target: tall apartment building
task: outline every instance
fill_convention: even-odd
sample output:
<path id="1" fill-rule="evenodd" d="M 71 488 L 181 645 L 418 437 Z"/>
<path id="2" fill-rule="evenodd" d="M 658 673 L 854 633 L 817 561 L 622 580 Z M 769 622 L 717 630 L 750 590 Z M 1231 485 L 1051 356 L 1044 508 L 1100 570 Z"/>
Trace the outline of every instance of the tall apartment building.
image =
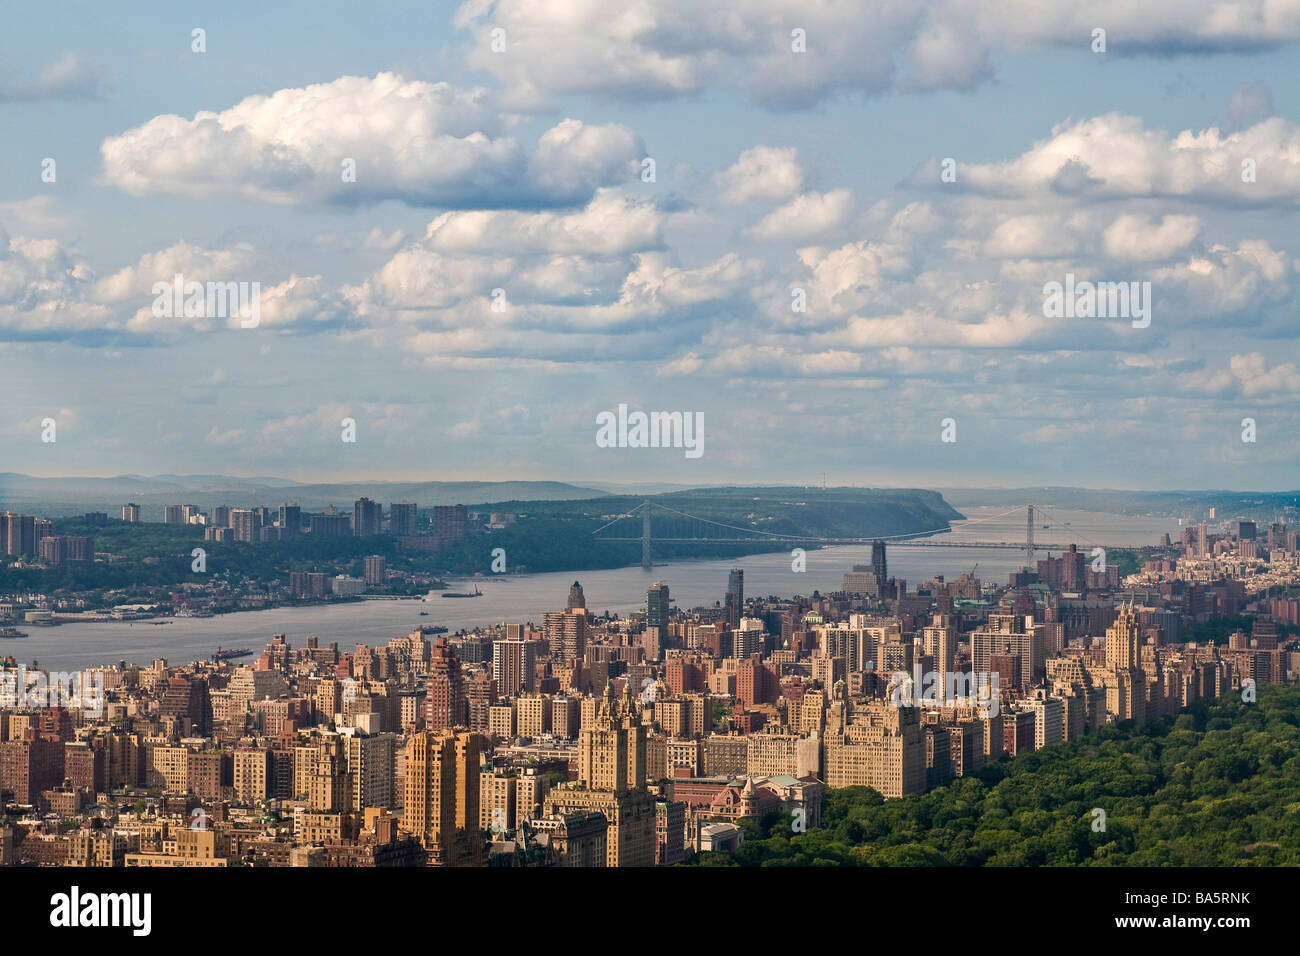
<path id="1" fill-rule="evenodd" d="M 493 647 L 493 673 L 498 697 L 508 697 L 524 692 L 530 692 L 536 690 L 536 658 L 537 646 L 536 641 L 508 638 L 495 641 Z"/>
<path id="2" fill-rule="evenodd" d="M 154 746 L 150 752 L 149 777 L 149 785 L 164 792 L 184 794 L 188 791 L 189 750 L 182 746 Z"/>
<path id="3" fill-rule="evenodd" d="M 397 536 L 414 535 L 416 531 L 418 509 L 416 503 L 398 502 L 390 504 L 390 511 L 388 529 L 388 534 Z"/>
<path id="4" fill-rule="evenodd" d="M 385 556 L 379 555 L 369 555 L 364 560 L 364 580 L 367 585 L 383 586 L 387 583 L 386 573 L 387 569 Z"/>
<path id="5" fill-rule="evenodd" d="M 415 836 L 429 853 L 429 864 L 447 866 L 471 865 L 483 861 L 485 850 L 479 835 L 480 805 L 480 738 L 474 733 L 433 733 L 425 731 L 412 735 L 406 749 L 403 828 Z"/>
<path id="6" fill-rule="evenodd" d="M 670 616 L 670 591 L 668 586 L 662 582 L 654 582 L 647 591 L 646 612 L 646 627 L 651 628 L 659 628 L 662 635 L 666 633 Z"/>
<path id="7" fill-rule="evenodd" d="M 426 729 L 437 732 L 467 725 L 467 696 L 461 663 L 455 646 L 444 637 L 439 636 L 430 648 L 429 673 L 426 681 L 425 716 Z"/>
<path id="8" fill-rule="evenodd" d="M 390 733 L 368 734 L 356 731 L 344 732 L 347 769 L 352 785 L 350 808 L 359 814 L 372 807 L 390 808 L 396 805 L 395 782 L 394 776 L 397 746 L 397 735 Z"/>
<path id="9" fill-rule="evenodd" d="M 39 557 L 52 567 L 68 563 L 90 562 L 93 558 L 93 539 L 87 536 L 60 536 L 45 536 L 39 540 Z"/>
<path id="10" fill-rule="evenodd" d="M 854 565 L 851 570 L 843 576 L 842 589 L 846 594 L 873 598 L 881 596 L 881 592 L 875 570 L 869 565 Z"/>
<path id="11" fill-rule="evenodd" d="M 728 624 L 733 628 L 739 627 L 740 621 L 744 611 L 744 570 L 739 568 L 734 568 L 729 571 L 727 589 L 724 596 L 724 606 Z"/>
<path id="12" fill-rule="evenodd" d="M 233 783 L 236 800 L 247 805 L 254 805 L 270 797 L 273 780 L 270 749 L 264 748 L 242 748 L 235 751 L 233 757 Z"/>
<path id="13" fill-rule="evenodd" d="M 352 535 L 352 516 L 346 514 L 330 513 L 310 516 L 310 533 L 317 536 L 344 537 Z"/>
<path id="14" fill-rule="evenodd" d="M 451 506 L 433 506 L 433 535 L 446 544 L 453 544 L 464 540 L 468 534 L 468 512 L 465 505 L 455 505 Z"/>
<path id="15" fill-rule="evenodd" d="M 563 662 L 583 659 L 589 634 L 588 618 L 584 608 L 579 607 L 557 612 L 546 612 L 543 616 L 543 635 L 547 641 L 551 654 Z"/>
<path id="16" fill-rule="evenodd" d="M 353 781 L 349 773 L 344 738 L 331 733 L 317 738 L 308 746 L 305 761 L 306 795 L 310 810 L 319 812 L 346 813 L 352 809 Z"/>
<path id="17" fill-rule="evenodd" d="M 230 513 L 230 526 L 233 530 L 235 542 L 259 543 L 261 539 L 261 530 L 262 526 L 260 512 L 255 509 L 232 509 Z"/>
<path id="18" fill-rule="evenodd" d="M 888 580 L 886 546 L 884 541 L 878 540 L 873 542 L 872 549 L 872 559 L 871 564 L 873 576 L 875 577 L 877 588 L 877 594 L 883 594 Z"/>
<path id="19" fill-rule="evenodd" d="M 479 825 L 480 829 L 498 833 L 504 830 L 514 829 L 516 825 L 516 807 L 517 789 L 515 773 L 497 772 L 480 774 Z"/>
<path id="20" fill-rule="evenodd" d="M 585 720 L 579 735 L 579 770 L 576 788 L 561 787 L 551 791 L 546 798 L 546 815 L 591 812 L 602 813 L 608 822 L 606 857 L 608 866 L 653 866 L 655 862 L 655 800 L 646 788 L 646 732 L 641 722 L 638 704 L 629 691 L 620 703 L 614 698 L 612 689 L 608 684 L 599 709 L 589 726 Z"/>
<path id="21" fill-rule="evenodd" d="M 1107 630 L 1105 640 L 1105 668 L 1101 676 L 1106 688 L 1106 709 L 1118 721 L 1141 719 L 1145 716 L 1146 678 L 1141 666 L 1140 647 L 1141 625 L 1135 608 L 1131 602 L 1120 608 L 1116 620 Z"/>
<path id="22" fill-rule="evenodd" d="M 480 673 L 468 679 L 464 684 L 468 716 L 468 728 L 483 735 L 490 732 L 490 710 L 497 700 L 495 680 L 490 673 Z"/>
<path id="23" fill-rule="evenodd" d="M 36 556 L 38 549 L 37 519 L 30 515 L 23 515 L 11 512 L 0 512 L 0 542 L 4 547 L 5 553 L 11 556 Z"/>
<path id="24" fill-rule="evenodd" d="M 200 736 L 207 734 L 211 724 L 211 704 L 206 680 L 198 677 L 192 679 L 180 674 L 168 677 L 159 702 L 159 714 L 164 718 L 170 718 L 180 723 L 182 730 Z"/>
<path id="25" fill-rule="evenodd" d="M 551 700 L 551 733 L 558 739 L 576 739 L 580 728 L 580 703 L 577 697 L 557 697 Z"/>
<path id="26" fill-rule="evenodd" d="M 354 536 L 371 536 L 380 534 L 382 521 L 382 509 L 381 504 L 363 496 L 354 503 L 352 522 L 352 529 Z"/>
<path id="27" fill-rule="evenodd" d="M 281 532 L 282 537 L 292 537 L 302 532 L 302 508 L 296 504 L 287 503 L 280 506 L 276 523 Z"/>
<path id="28" fill-rule="evenodd" d="M 897 797 L 924 791 L 926 783 L 926 746 L 919 719 L 919 707 L 896 707 L 884 701 L 873 701 L 853 715 L 853 720 L 840 732 L 828 732 L 825 742 L 825 781 L 828 787 L 870 786 L 886 797 Z"/>
<path id="29" fill-rule="evenodd" d="M 973 631 L 970 638 L 973 669 L 978 675 L 992 671 L 992 659 L 994 655 L 1013 655 L 1019 658 L 1020 683 L 1033 685 L 1044 678 L 1045 672 L 1047 634 L 1044 625 L 1034 623 L 1032 616 L 1005 612 L 989 614 L 988 623 Z"/>
<path id="30" fill-rule="evenodd" d="M 63 776 L 63 741 L 42 738 L 35 728 L 28 728 L 21 739 L 7 740 L 0 744 L 0 787 L 13 792 L 13 801 L 21 806 L 37 805 L 42 791 L 58 786 Z"/>
<path id="31" fill-rule="evenodd" d="M 1043 689 L 1038 689 L 1029 703 L 1029 707 L 1034 716 L 1034 750 L 1065 740 L 1066 735 L 1066 724 L 1064 703 L 1059 697 L 1051 696 Z"/>
<path id="32" fill-rule="evenodd" d="M 923 627 L 923 653 L 933 658 L 935 671 L 945 675 L 953 670 L 958 635 L 956 625 L 953 619 L 947 615 L 934 615 L 931 625 Z"/>
<path id="33" fill-rule="evenodd" d="M 516 699 L 516 723 L 518 735 L 522 737 L 535 738 L 551 732 L 552 698 L 544 694 L 523 694 Z"/>
<path id="34" fill-rule="evenodd" d="M 122 521 L 130 523 L 140 523 L 140 508 L 139 504 L 129 503 L 122 507 Z"/>

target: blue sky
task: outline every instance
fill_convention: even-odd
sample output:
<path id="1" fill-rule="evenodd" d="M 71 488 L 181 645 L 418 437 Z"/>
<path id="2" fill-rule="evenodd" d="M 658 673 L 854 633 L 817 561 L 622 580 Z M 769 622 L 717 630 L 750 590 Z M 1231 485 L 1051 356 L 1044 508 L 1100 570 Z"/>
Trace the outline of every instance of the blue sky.
<path id="1" fill-rule="evenodd" d="M 736 2 L 493 3 L 135 5 L 124 13 L 88 3 L 12 10 L 0 49 L 0 469 L 37 474 L 220 473 L 318 480 L 380 478 L 812 483 L 887 485 L 1076 485 L 1142 488 L 1294 489 L 1300 452 L 1295 216 L 1300 194 L 1300 2 L 978 5 L 959 0 L 906 4 Z M 704 413 L 704 455 L 689 460 L 677 449 L 598 449 L 594 416 L 619 406 Z M 156 318 L 151 286 L 180 272 L 195 282 L 260 282 L 263 322 L 250 330 L 225 317 Z M 1042 286 L 1065 278 L 1152 283 L 1153 320 L 1045 318 Z M 940 182 L 938 161 L 956 158 L 957 183 Z M 340 441 L 342 418 L 357 420 L 357 442 Z M 1093 27 L 1106 28 L 1107 52 L 1091 51 Z M 356 160 L 357 182 L 341 182 L 342 159 Z M 43 419 L 56 419 L 57 442 L 41 442 Z M 191 52 L 193 28 L 206 30 L 206 53 Z M 940 441 L 943 418 L 956 421 L 956 442 Z M 806 31 L 806 53 L 789 49 L 794 28 Z M 807 312 L 790 311 L 794 288 L 805 290 Z M 1256 442 L 1242 442 L 1242 419 L 1255 419 Z M 491 289 L 505 289 L 506 311 L 492 311 Z M 655 182 L 641 181 L 643 158 L 655 159 Z M 41 181 L 46 157 L 56 160 L 56 181 Z M 1241 160 L 1256 163 L 1255 181 L 1241 181 Z"/>

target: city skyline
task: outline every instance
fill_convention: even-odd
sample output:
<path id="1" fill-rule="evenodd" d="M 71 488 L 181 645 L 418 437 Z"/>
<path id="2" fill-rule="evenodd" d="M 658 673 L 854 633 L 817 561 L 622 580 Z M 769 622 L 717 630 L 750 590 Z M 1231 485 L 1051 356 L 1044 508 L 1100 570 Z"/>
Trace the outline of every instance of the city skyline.
<path id="1" fill-rule="evenodd" d="M 1018 15 L 939 1 L 910 13 L 764 5 L 705 13 L 686 3 L 632 4 L 630 21 L 575 12 L 577 27 L 541 5 L 498 3 L 393 4 L 402 32 L 344 4 L 311 15 L 235 2 L 217 19 L 153 4 L 113 21 L 91 4 L 14 11 L 0 92 L 11 148 L 0 160 L 0 360 L 6 379 L 0 446 L 6 469 L 31 475 L 223 473 L 359 479 L 395 477 L 732 483 L 738 473 L 806 484 L 823 472 L 871 486 L 1023 486 L 1258 489 L 1291 487 L 1300 455 L 1295 217 L 1300 178 L 1295 12 L 1289 3 L 1234 20 L 1209 1 L 1095 13 L 1028 4 Z M 598 442 L 598 415 L 620 407 L 703 416 L 703 454 Z M 248 309 L 186 316 L 183 302 L 157 300 L 176 278 L 258 292 L 256 326 Z M 1048 286 L 1123 285 L 1123 314 L 1048 307 Z"/>

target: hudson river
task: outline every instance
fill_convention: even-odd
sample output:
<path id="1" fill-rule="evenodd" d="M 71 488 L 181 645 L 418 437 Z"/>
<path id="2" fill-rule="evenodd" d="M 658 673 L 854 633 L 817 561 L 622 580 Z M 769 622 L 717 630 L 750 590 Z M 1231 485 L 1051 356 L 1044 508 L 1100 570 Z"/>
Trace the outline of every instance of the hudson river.
<path id="1" fill-rule="evenodd" d="M 839 590 L 843 574 L 855 564 L 869 564 L 871 548 L 868 544 L 807 551 L 805 573 L 794 573 L 789 551 L 727 559 L 663 564 L 646 573 L 639 567 L 592 571 L 493 576 L 448 581 L 453 591 L 480 588 L 484 596 L 470 599 L 378 600 L 233 613 L 206 618 L 169 618 L 168 623 L 77 623 L 48 627 L 19 625 L 29 638 L 0 641 L 0 654 L 15 655 L 20 662 L 50 670 L 71 670 L 125 660 L 146 665 L 159 656 L 174 664 L 208 657 L 218 647 L 249 647 L 257 654 L 276 633 L 284 633 L 293 647 L 304 646 L 307 635 L 317 635 L 322 646 L 335 641 L 346 652 L 359 642 L 377 646 L 422 624 L 447 626 L 449 632 L 503 622 L 540 621 L 543 611 L 564 609 L 570 584 L 581 581 L 589 610 L 624 615 L 643 606 L 648 585 L 658 580 L 668 584 L 675 607 L 690 608 L 722 601 L 731 567 L 744 568 L 746 596 L 787 596 Z M 1035 533 L 1037 542 L 1076 543 L 1087 555 L 1095 544 L 1130 546 L 1154 545 L 1166 531 L 1176 542 L 1180 531 L 1175 518 L 1145 516 L 1135 517 L 1052 509 L 1050 518 L 1039 515 Z M 887 549 L 888 575 L 906 580 L 910 590 L 939 573 L 951 580 L 975 567 L 981 581 L 1002 584 L 1023 562 L 1023 551 L 988 548 L 939 548 L 891 547 Z M 989 520 L 1008 509 L 958 507 L 969 521 L 954 522 L 952 540 L 1023 542 L 1025 533 L 1025 513 Z"/>

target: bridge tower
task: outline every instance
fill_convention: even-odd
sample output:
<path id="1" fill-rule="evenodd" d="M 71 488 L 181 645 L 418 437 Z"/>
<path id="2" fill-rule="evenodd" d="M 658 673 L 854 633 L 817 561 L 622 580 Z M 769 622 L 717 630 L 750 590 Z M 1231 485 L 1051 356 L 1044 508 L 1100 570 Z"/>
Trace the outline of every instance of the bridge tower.
<path id="1" fill-rule="evenodd" d="M 1025 550 L 1025 567 L 1026 571 L 1032 571 L 1036 568 L 1034 542 L 1034 507 L 1032 504 L 1027 507 L 1027 532 Z"/>
<path id="2" fill-rule="evenodd" d="M 652 570 L 651 543 L 651 519 L 650 514 L 651 504 L 649 500 L 644 500 L 642 507 L 642 532 L 641 536 L 642 564 L 643 570 L 648 571 Z"/>

